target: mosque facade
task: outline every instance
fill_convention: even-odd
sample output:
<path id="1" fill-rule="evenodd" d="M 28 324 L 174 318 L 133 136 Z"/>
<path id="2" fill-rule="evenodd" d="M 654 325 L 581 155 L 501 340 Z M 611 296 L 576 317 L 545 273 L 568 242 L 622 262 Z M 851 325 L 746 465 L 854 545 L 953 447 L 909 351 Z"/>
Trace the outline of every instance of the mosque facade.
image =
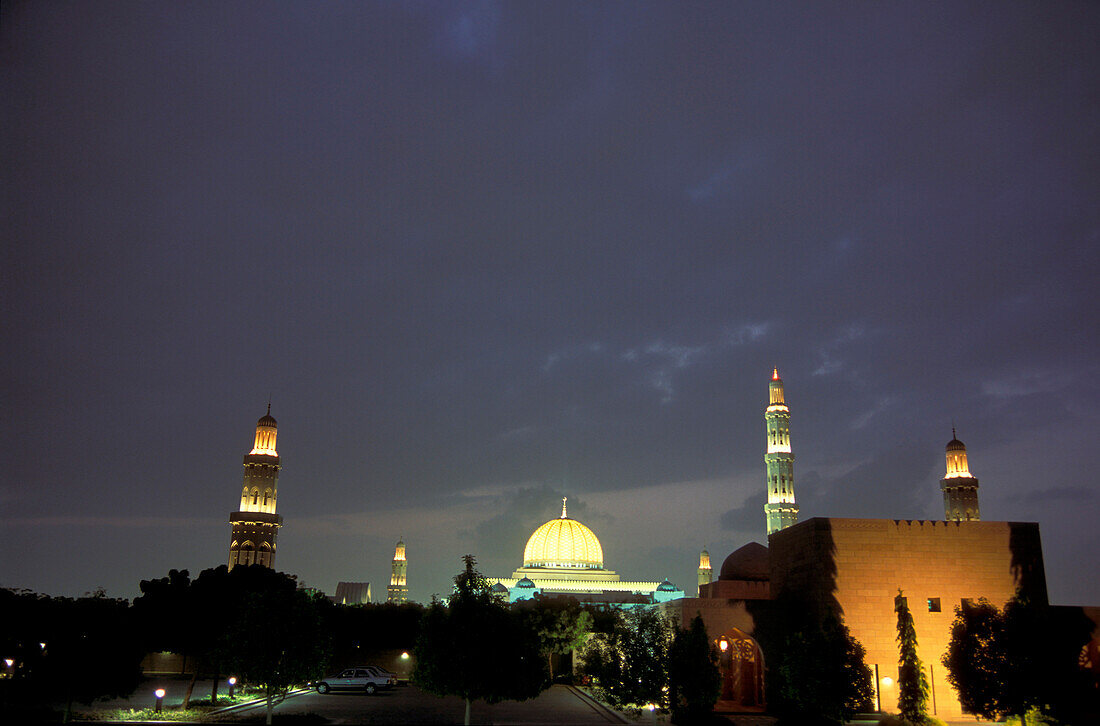
<path id="1" fill-rule="evenodd" d="M 752 541 L 730 554 L 723 563 L 717 579 L 699 585 L 699 596 L 664 603 L 659 607 L 683 628 L 700 613 L 719 651 L 722 674 L 721 707 L 731 710 L 765 709 L 764 666 L 767 656 L 755 641 L 756 615 L 767 610 L 771 601 L 792 596 L 812 612 L 839 612 L 853 637 L 865 647 L 865 661 L 874 673 L 876 711 L 896 711 L 898 668 L 895 597 L 900 589 L 914 618 L 919 654 L 930 682 L 930 714 L 942 719 L 965 716 L 940 660 L 948 645 L 956 606 L 983 598 L 1001 607 L 1018 592 L 1026 593 L 1035 603 L 1048 602 L 1039 529 L 1036 523 L 979 521 L 978 482 L 969 469 L 965 445 L 954 435 L 946 447 L 946 471 L 941 483 L 945 506 L 945 520 L 812 518 L 798 523 L 793 487 L 793 454 L 790 449 L 789 416 L 781 380 L 776 370 L 769 385 L 766 464 L 768 503 L 765 507 L 768 547 Z"/>
<path id="2" fill-rule="evenodd" d="M 487 578 L 494 592 L 511 603 L 535 597 L 570 596 L 582 602 L 600 602 L 623 606 L 644 605 L 669 601 L 684 596 L 684 591 L 667 581 L 623 581 L 615 571 L 605 568 L 602 547 L 596 535 L 584 524 L 567 516 L 567 498 L 563 498 L 561 516 L 544 523 L 534 531 L 525 546 L 522 565 L 506 578 Z"/>

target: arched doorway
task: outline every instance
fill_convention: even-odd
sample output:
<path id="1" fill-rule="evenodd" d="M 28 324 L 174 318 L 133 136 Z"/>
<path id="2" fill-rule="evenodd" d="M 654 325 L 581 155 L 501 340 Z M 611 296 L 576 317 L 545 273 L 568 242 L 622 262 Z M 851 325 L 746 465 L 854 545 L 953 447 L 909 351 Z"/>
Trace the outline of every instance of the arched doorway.
<path id="1" fill-rule="evenodd" d="M 719 654 L 722 687 L 718 707 L 729 709 L 763 710 L 765 706 L 764 689 L 764 665 L 762 652 L 754 639 L 739 629 L 732 628 L 719 636 L 715 641 Z"/>

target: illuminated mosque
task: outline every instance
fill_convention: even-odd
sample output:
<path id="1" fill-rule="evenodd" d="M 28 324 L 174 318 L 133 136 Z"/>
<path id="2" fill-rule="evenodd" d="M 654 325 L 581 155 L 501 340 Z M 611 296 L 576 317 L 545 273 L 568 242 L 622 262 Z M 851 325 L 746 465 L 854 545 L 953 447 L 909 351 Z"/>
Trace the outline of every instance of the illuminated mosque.
<path id="1" fill-rule="evenodd" d="M 622 581 L 616 572 L 604 567 L 602 546 L 592 530 L 567 514 L 567 498 L 563 498 L 561 515 L 539 526 L 531 536 L 524 549 L 523 564 L 508 578 L 488 578 L 494 593 L 511 602 L 528 599 L 537 596 L 571 596 L 583 602 L 606 603 L 622 606 L 653 604 L 684 597 L 685 592 L 667 580 L 642 582 Z"/>
<path id="2" fill-rule="evenodd" d="M 944 520 L 827 518 L 817 517 L 799 522 L 794 487 L 794 460 L 790 432 L 790 412 L 778 370 L 772 373 L 765 415 L 766 441 L 765 462 L 767 503 L 763 506 L 769 546 L 751 542 L 732 552 L 722 563 L 717 580 L 711 580 L 710 555 L 705 549 L 700 556 L 698 596 L 665 602 L 657 606 L 683 628 L 700 613 L 719 653 L 722 678 L 720 708 L 729 712 L 765 709 L 764 672 L 767 657 L 754 638 L 756 616 L 770 610 L 770 601 L 780 597 L 794 597 L 808 613 L 840 613 L 852 636 L 865 647 L 865 662 L 873 672 L 875 711 L 896 711 L 898 698 L 898 662 L 896 597 L 902 590 L 919 636 L 918 650 L 930 685 L 930 713 L 941 718 L 958 718 L 965 714 L 940 660 L 950 640 L 955 607 L 982 597 L 1001 607 L 1020 590 L 1037 603 L 1048 602 L 1038 523 L 980 521 L 977 479 L 971 474 L 965 445 L 954 435 L 945 447 L 946 471 L 939 485 L 944 497 Z M 1097 620 L 1095 608 L 1086 608 L 1087 614 Z"/>
<path id="3" fill-rule="evenodd" d="M 898 695 L 895 595 L 902 590 L 919 636 L 919 657 L 927 665 L 932 715 L 947 719 L 965 715 L 939 659 L 947 647 L 956 605 L 984 598 L 1000 607 L 1021 591 L 1040 604 L 1048 602 L 1038 523 L 981 521 L 978 500 L 978 479 L 971 474 L 965 445 L 953 434 L 945 449 L 946 467 L 940 486 L 944 501 L 944 520 L 815 518 L 799 522 L 794 485 L 794 458 L 790 428 L 791 414 L 778 370 L 773 370 L 765 410 L 765 487 L 768 499 L 763 508 L 768 546 L 751 541 L 725 558 L 714 580 L 709 551 L 700 552 L 695 598 L 668 581 L 623 581 L 615 571 L 605 568 L 602 545 L 589 527 L 569 517 L 563 497 L 561 515 L 540 525 L 526 542 L 521 566 L 506 578 L 488 578 L 493 592 L 509 603 L 539 597 L 567 597 L 619 607 L 655 606 L 683 628 L 700 613 L 719 653 L 722 676 L 720 708 L 728 711 L 765 710 L 764 673 L 766 656 L 754 638 L 756 616 L 768 610 L 773 599 L 793 595 L 811 612 L 839 612 L 853 637 L 865 647 L 865 662 L 873 672 L 875 711 L 896 711 Z M 277 424 L 269 412 L 257 422 L 253 449 L 244 456 L 244 478 L 239 510 L 231 514 L 230 568 L 238 564 L 274 565 L 277 533 L 283 518 L 275 512 L 280 461 L 276 446 Z M 405 542 L 396 543 L 387 601 L 401 603 L 407 601 Z M 343 598 L 347 602 L 370 600 L 368 583 L 341 583 L 366 587 Z M 1100 608 L 1085 608 L 1086 615 L 1100 623 Z M 1092 671 L 1100 671 L 1096 658 L 1090 660 Z M 1090 654 L 1100 642 L 1095 631 Z"/>

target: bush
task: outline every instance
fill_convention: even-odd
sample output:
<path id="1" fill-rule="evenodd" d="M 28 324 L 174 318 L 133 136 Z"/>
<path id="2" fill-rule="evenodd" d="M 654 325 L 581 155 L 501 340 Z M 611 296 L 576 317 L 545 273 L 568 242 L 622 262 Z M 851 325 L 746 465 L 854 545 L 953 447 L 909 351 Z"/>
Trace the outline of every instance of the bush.
<path id="1" fill-rule="evenodd" d="M 947 726 L 944 722 L 932 716 L 926 716 L 924 720 L 921 724 L 914 724 L 913 722 L 906 720 L 901 716 L 897 714 L 888 714 L 877 721 L 878 726 Z"/>

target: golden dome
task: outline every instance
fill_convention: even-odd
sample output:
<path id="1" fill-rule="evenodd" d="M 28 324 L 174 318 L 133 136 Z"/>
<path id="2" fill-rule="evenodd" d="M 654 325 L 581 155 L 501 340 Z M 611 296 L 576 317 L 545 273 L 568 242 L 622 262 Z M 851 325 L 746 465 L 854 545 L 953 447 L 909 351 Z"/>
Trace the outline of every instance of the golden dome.
<path id="1" fill-rule="evenodd" d="M 591 530 L 580 522 L 566 517 L 563 506 L 563 517 L 548 521 L 535 530 L 526 545 L 524 552 L 524 567 L 548 567 L 598 569 L 603 569 L 602 549 L 599 541 Z"/>

